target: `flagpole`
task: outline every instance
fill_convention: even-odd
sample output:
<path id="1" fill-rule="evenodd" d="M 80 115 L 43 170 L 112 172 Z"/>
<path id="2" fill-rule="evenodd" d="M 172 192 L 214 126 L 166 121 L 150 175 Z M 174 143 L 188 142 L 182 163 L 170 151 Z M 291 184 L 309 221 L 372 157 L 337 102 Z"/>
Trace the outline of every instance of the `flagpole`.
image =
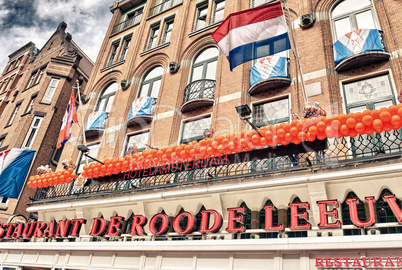
<path id="1" fill-rule="evenodd" d="M 79 85 L 79 81 L 77 78 L 76 83 L 77 81 L 77 86 L 76 88 L 78 93 L 79 105 L 80 112 L 81 116 L 81 122 L 83 137 L 83 142 L 86 147 L 87 145 L 85 133 L 85 128 L 83 115 L 82 111 L 82 107 L 80 91 Z M 86 155 L 85 154 L 85 160 L 87 166 L 88 164 L 88 159 Z M 73 88 L 74 90 L 74 87 Z"/>
<path id="2" fill-rule="evenodd" d="M 290 13 L 288 5 L 287 0 L 281 0 L 281 1 L 285 2 L 285 7 L 288 15 L 289 27 L 291 31 L 291 33 L 293 44 L 293 49 L 292 49 L 295 56 L 297 65 L 299 70 L 302 86 L 302 92 L 305 104 L 309 103 L 308 102 L 307 94 L 306 93 L 305 84 L 303 76 L 302 68 L 301 67 L 300 60 L 297 47 L 296 44 L 293 26 L 291 19 Z"/>

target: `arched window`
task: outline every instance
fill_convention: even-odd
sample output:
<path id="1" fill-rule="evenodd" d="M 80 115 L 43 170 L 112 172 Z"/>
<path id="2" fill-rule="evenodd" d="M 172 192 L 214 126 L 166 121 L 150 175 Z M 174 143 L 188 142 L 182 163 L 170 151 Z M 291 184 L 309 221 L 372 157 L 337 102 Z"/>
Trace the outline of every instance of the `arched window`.
<path id="1" fill-rule="evenodd" d="M 219 51 L 216 47 L 209 47 L 196 56 L 196 57 L 193 64 L 191 78 L 191 82 L 198 80 L 205 79 L 216 80 L 217 66 Z"/>
<path id="2" fill-rule="evenodd" d="M 377 222 L 380 223 L 387 223 L 398 222 L 390 207 L 387 202 L 383 199 L 383 195 L 389 195 L 393 193 L 387 189 L 384 189 L 375 204 L 376 208 L 377 218 Z M 382 227 L 384 228 L 379 228 L 379 230 L 381 234 L 402 233 L 402 227 Z M 401 209 L 401 202 L 399 199 L 395 198 L 397 204 Z"/>
<path id="3" fill-rule="evenodd" d="M 349 192 L 347 196 L 341 206 L 342 210 L 342 224 L 345 225 L 353 225 L 350 216 L 349 206 L 346 201 L 349 198 L 358 198 L 356 194 L 353 192 Z M 359 200 L 357 206 L 358 216 L 359 220 L 366 220 L 365 207 L 363 202 Z M 343 229 L 344 235 L 361 235 L 361 229 L 355 228 L 357 229 Z"/>
<path id="4" fill-rule="evenodd" d="M 331 16 L 333 23 L 335 34 L 336 39 L 338 39 L 345 34 L 358 29 L 376 29 L 377 25 L 374 18 L 374 13 L 373 6 L 370 0 L 345 0 L 336 5 L 332 11 Z"/>
<path id="5" fill-rule="evenodd" d="M 118 86 L 117 82 L 113 82 L 113 83 L 106 87 L 102 92 L 97 105 L 96 110 L 97 111 L 103 111 L 109 113 L 111 109 L 115 95 L 116 92 L 118 88 Z"/>
<path id="6" fill-rule="evenodd" d="M 158 66 L 149 71 L 145 76 L 141 84 L 141 89 L 140 89 L 138 97 L 149 97 L 158 98 L 158 95 L 161 83 L 163 72 L 163 67 L 159 66 Z"/>
<path id="7" fill-rule="evenodd" d="M 278 210 L 279 209 L 275 208 L 273 209 L 272 210 L 272 224 L 273 226 L 277 226 L 279 222 L 279 217 Z M 278 232 L 264 232 L 266 233 L 261 233 L 259 234 L 260 238 L 278 238 Z M 265 210 L 263 207 L 260 211 L 259 224 L 259 228 L 263 228 L 265 225 Z M 267 200 L 267 201 L 264 206 L 270 205 L 274 205 L 273 204 L 271 200 Z"/>
<path id="8" fill-rule="evenodd" d="M 290 238 L 303 237 L 307 237 L 308 235 L 307 231 L 292 231 L 287 233 L 289 239 Z M 290 227 L 291 225 L 291 211 L 290 207 L 288 207 L 287 212 L 287 227 Z M 301 218 L 299 218 L 299 224 L 302 225 L 306 224 L 307 222 L 305 219 Z M 291 202 L 294 203 L 301 203 L 301 201 L 299 197 L 297 197 Z"/>

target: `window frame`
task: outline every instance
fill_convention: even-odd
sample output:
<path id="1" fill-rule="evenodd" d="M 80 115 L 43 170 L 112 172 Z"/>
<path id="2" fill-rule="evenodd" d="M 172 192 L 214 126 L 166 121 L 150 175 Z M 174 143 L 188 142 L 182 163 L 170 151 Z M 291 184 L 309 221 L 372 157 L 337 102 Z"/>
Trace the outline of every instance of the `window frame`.
<path id="1" fill-rule="evenodd" d="M 208 114 L 210 115 L 205 115 L 197 118 L 184 120 L 183 119 L 180 132 L 180 136 L 178 144 L 187 144 L 191 142 L 191 141 L 195 141 L 199 142 L 200 140 L 204 139 L 203 134 L 197 136 L 193 136 L 185 139 L 183 137 L 184 133 L 185 125 L 191 122 L 200 121 L 200 120 L 209 118 L 210 120 L 210 125 L 204 128 L 208 128 L 211 126 L 212 120 L 212 115 Z"/>
<path id="2" fill-rule="evenodd" d="M 43 120 L 43 117 L 37 116 L 35 116 L 32 121 L 30 127 L 27 132 L 21 148 L 27 149 L 31 149 L 33 143 L 38 133 L 38 131 L 40 128 L 41 124 Z M 35 131 L 32 137 L 30 143 L 29 140 L 31 134 L 34 129 Z M 38 118 L 39 119 L 39 123 L 35 127 L 34 124 Z M 25 145 L 28 143 L 29 142 L 29 145 Z"/>
<path id="3" fill-rule="evenodd" d="M 144 144 L 148 144 L 149 140 L 150 132 L 150 130 L 144 130 L 139 132 L 126 134 L 126 136 L 124 144 L 122 151 L 122 155 L 123 157 L 127 155 L 127 150 L 129 145 L 128 144 L 130 138 L 136 136 L 140 136 L 146 133 L 148 133 L 148 138 L 146 143 Z M 146 150 L 147 146 L 146 146 L 142 148 L 138 148 L 139 153 L 140 153 Z"/>
<path id="4" fill-rule="evenodd" d="M 115 60 L 117 53 L 118 55 L 118 50 L 120 43 L 120 38 L 119 40 L 113 41 L 111 44 L 111 48 L 110 53 L 107 59 L 106 66 L 109 66 L 116 62 Z"/>
<path id="5" fill-rule="evenodd" d="M 212 14 L 211 23 L 209 24 L 214 24 L 223 21 L 224 17 L 225 5 L 226 5 L 225 0 L 215 0 L 213 3 L 213 10 Z M 216 15 L 218 11 L 223 11 L 222 18 L 223 19 L 216 20 Z M 219 8 L 218 10 L 218 4 L 223 2 L 224 3 L 223 8 Z"/>
<path id="6" fill-rule="evenodd" d="M 7 126 L 11 126 L 13 123 L 20 109 L 22 102 L 18 102 L 20 103 L 17 103 L 14 109 L 12 114 L 9 119 Z"/>
<path id="7" fill-rule="evenodd" d="M 31 98 L 25 110 L 24 114 L 28 114 L 32 112 L 33 106 L 37 98 L 38 94 L 34 94 L 36 95 L 31 96 Z"/>
<path id="8" fill-rule="evenodd" d="M 172 33 L 173 31 L 174 22 L 174 18 L 170 18 L 172 19 L 165 20 L 164 25 L 164 29 L 162 38 L 160 43 L 163 44 L 170 42 Z M 169 26 L 171 26 L 171 29 L 169 29 Z M 168 36 L 168 41 L 167 39 Z"/>
<path id="9" fill-rule="evenodd" d="M 114 97 L 116 94 L 118 89 L 118 83 L 115 81 L 113 81 L 113 82 L 107 85 L 102 91 L 99 97 L 97 102 L 95 111 L 100 111 L 100 110 L 101 100 L 105 99 L 106 101 L 103 107 L 104 107 L 101 111 L 104 112 L 109 113 L 111 112 L 107 110 L 107 108 L 109 104 L 109 100 L 113 95 L 113 100 L 111 104 L 109 105 L 113 105 L 114 101 Z M 116 91 L 112 92 L 113 93 L 104 94 L 109 87 L 113 85 L 114 84 L 116 84 L 117 86 Z"/>
<path id="10" fill-rule="evenodd" d="M 51 78 L 51 79 L 45 92 L 41 100 L 42 103 L 49 104 L 52 102 L 52 99 L 55 93 L 57 88 L 60 81 L 60 79 L 58 78 Z M 54 86 L 51 84 L 54 82 L 56 82 Z M 49 95 L 48 97 L 49 93 L 51 93 L 50 98 Z M 49 92 L 52 91 L 54 92 Z"/>
<path id="11" fill-rule="evenodd" d="M 252 106 L 252 122 L 256 127 L 260 127 L 270 125 L 278 124 L 284 122 L 290 123 L 291 121 L 291 102 L 290 95 L 286 95 L 286 96 L 277 97 L 274 99 L 264 100 L 257 103 L 253 103 Z M 255 107 L 260 105 L 264 105 L 264 104 L 276 102 L 287 99 L 288 101 L 288 117 L 275 118 L 274 120 L 270 120 L 263 122 L 256 123 L 255 121 L 256 109 Z"/>
<path id="12" fill-rule="evenodd" d="M 206 77 L 208 69 L 208 64 L 210 64 L 216 61 L 216 67 L 215 82 L 216 80 L 216 76 L 218 72 L 218 65 L 219 53 L 219 49 L 215 46 L 209 46 L 200 51 L 194 58 L 193 61 L 191 68 L 190 82 L 193 82 L 197 80 L 193 80 L 194 73 L 194 69 L 201 66 L 203 67 L 202 72 L 201 79 L 196 79 L 199 80 L 206 80 Z M 215 48 L 218 52 L 218 54 L 216 57 L 207 59 L 199 62 L 200 63 L 196 63 L 197 58 L 199 57 L 206 51 L 211 48 Z"/>
<path id="13" fill-rule="evenodd" d="M 162 79 L 164 74 L 164 70 L 163 66 L 158 65 L 153 67 L 146 72 L 142 80 L 139 91 L 138 90 L 137 98 L 141 97 L 143 95 L 141 95 L 143 88 L 144 85 L 149 83 L 148 91 L 147 95 L 144 96 L 146 97 L 151 97 L 153 86 L 153 85 L 155 82 L 160 80 L 161 82 L 161 84 L 158 90 L 158 96 L 159 96 L 160 89 L 162 84 Z M 145 80 L 148 75 L 155 69 L 159 67 L 163 68 L 162 69 L 162 75 Z M 154 97 L 157 98 L 159 98 L 158 97 Z"/>
<path id="14" fill-rule="evenodd" d="M 9 201 L 10 201 L 8 197 L 0 197 L 0 210 L 7 210 L 7 208 Z"/>
<path id="15" fill-rule="evenodd" d="M 338 40 L 338 36 L 336 28 L 335 22 L 346 18 L 349 18 L 350 28 L 351 26 L 351 31 L 353 31 L 359 29 L 356 17 L 356 15 L 370 10 L 373 20 L 375 27 L 375 28 L 380 30 L 379 22 L 378 22 L 376 14 L 372 0 L 368 0 L 370 1 L 370 5 L 367 6 L 359 9 L 350 11 L 346 13 L 341 14 L 334 17 L 333 16 L 332 14 L 338 5 L 347 0 L 343 0 L 336 3 L 332 8 L 330 12 L 331 23 L 332 29 L 333 40 L 336 41 Z M 342 33 L 345 34 L 347 33 Z"/>
<path id="16" fill-rule="evenodd" d="M 161 28 L 161 24 L 158 22 L 157 24 L 151 25 L 150 33 L 149 36 L 146 50 L 152 49 L 158 46 L 159 44 L 159 39 L 158 41 L 160 29 Z M 152 43 L 155 42 L 155 44 Z"/>
<path id="17" fill-rule="evenodd" d="M 126 59 L 127 53 L 128 52 L 131 41 L 132 35 L 131 35 L 124 37 L 122 43 L 122 47 L 119 58 L 119 61 L 124 61 Z"/>

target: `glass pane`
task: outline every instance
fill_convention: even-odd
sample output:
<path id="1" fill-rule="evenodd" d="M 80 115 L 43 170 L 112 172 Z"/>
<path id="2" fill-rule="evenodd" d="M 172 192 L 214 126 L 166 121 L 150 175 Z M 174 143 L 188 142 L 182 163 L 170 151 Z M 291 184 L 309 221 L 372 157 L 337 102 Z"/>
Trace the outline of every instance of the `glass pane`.
<path id="1" fill-rule="evenodd" d="M 101 99 L 98 105 L 98 111 L 103 111 L 105 107 L 105 105 L 106 99 Z"/>
<path id="2" fill-rule="evenodd" d="M 209 127 L 211 122 L 211 118 L 209 116 L 208 118 L 204 118 L 197 120 L 189 122 L 184 123 L 182 138 L 182 139 L 186 139 L 201 136 L 203 136 L 204 129 Z"/>
<path id="3" fill-rule="evenodd" d="M 285 118 L 289 119 L 289 102 L 287 98 L 285 99 L 269 102 L 264 104 L 256 105 L 253 110 L 254 114 L 253 118 L 255 123 L 259 123 L 263 122 L 272 121 Z"/>
<path id="4" fill-rule="evenodd" d="M 366 102 L 371 99 L 375 99 L 379 98 L 393 95 L 391 86 L 390 84 L 388 75 L 383 75 L 377 77 L 350 83 L 344 85 L 344 89 L 347 103 L 349 104 L 357 102 Z"/>
<path id="5" fill-rule="evenodd" d="M 364 29 L 362 28 L 369 29 L 376 29 L 376 28 L 372 14 L 372 10 L 368 10 L 357 14 L 356 13 L 356 17 L 358 29 Z"/>
<path id="6" fill-rule="evenodd" d="M 94 144 L 96 145 L 91 145 L 87 147 L 90 149 L 89 152 L 89 156 L 91 156 L 95 158 L 97 157 L 97 155 L 99 148 L 100 144 Z"/>
<path id="7" fill-rule="evenodd" d="M 195 68 L 194 67 L 192 77 L 192 81 L 194 81 L 202 79 L 202 76 L 203 66 L 199 66 Z"/>
<path id="8" fill-rule="evenodd" d="M 218 58 L 219 54 L 219 50 L 215 47 L 211 47 L 205 50 L 199 55 L 197 57 L 193 64 L 195 64 L 208 60 L 215 58 Z"/>
<path id="9" fill-rule="evenodd" d="M 144 84 L 141 89 L 141 91 L 139 97 L 144 97 L 148 96 L 148 91 L 150 84 L 151 83 L 146 83 L 148 84 Z"/>
<path id="10" fill-rule="evenodd" d="M 155 68 L 149 73 L 148 73 L 144 79 L 144 81 L 146 81 L 163 75 L 163 68 L 161 67 L 157 67 Z"/>
<path id="11" fill-rule="evenodd" d="M 337 16 L 355 11 L 371 5 L 370 0 L 347 0 L 342 2 L 335 7 L 332 12 L 332 17 L 336 17 Z"/>
<path id="12" fill-rule="evenodd" d="M 135 145 L 139 150 L 144 149 L 146 148 L 146 144 L 148 144 L 149 135 L 149 131 L 144 133 L 133 135 L 128 137 L 126 147 L 126 151 L 131 146 Z"/>
<path id="13" fill-rule="evenodd" d="M 216 79 L 217 63 L 217 61 L 213 61 L 215 62 L 209 63 L 207 65 L 207 69 L 206 78 L 204 79 L 208 79 L 215 80 Z"/>
<path id="14" fill-rule="evenodd" d="M 110 94 L 116 92 L 118 88 L 118 84 L 115 82 L 113 83 L 106 88 L 102 94 L 102 96 Z"/>
<path id="15" fill-rule="evenodd" d="M 362 112 L 367 109 L 367 106 L 357 106 L 359 107 L 349 108 L 349 112 L 353 113 Z"/>
<path id="16" fill-rule="evenodd" d="M 32 128 L 30 131 L 25 144 L 24 143 L 24 147 L 30 147 L 30 145 L 35 134 L 36 131 L 37 130 Z"/>
<path id="17" fill-rule="evenodd" d="M 113 104 L 114 96 L 115 95 L 111 96 L 107 99 L 107 103 L 106 107 L 105 112 L 108 112 L 108 114 L 111 110 Z"/>
<path id="18" fill-rule="evenodd" d="M 152 91 L 150 96 L 156 98 L 158 98 L 158 95 L 161 83 L 161 80 L 156 80 L 158 81 L 154 81 L 152 87 Z"/>
<path id="19" fill-rule="evenodd" d="M 393 101 L 391 100 L 385 100 L 387 101 L 378 102 L 374 103 L 375 110 L 376 109 L 380 109 L 384 107 L 388 107 L 392 105 L 393 105 Z"/>
<path id="20" fill-rule="evenodd" d="M 341 36 L 342 36 L 352 31 L 351 23 L 349 17 L 347 17 L 342 19 L 334 21 L 335 25 L 336 36 L 338 40 Z"/>
<path id="21" fill-rule="evenodd" d="M 33 127 L 37 127 L 39 124 L 41 119 L 37 118 L 34 120 Z"/>

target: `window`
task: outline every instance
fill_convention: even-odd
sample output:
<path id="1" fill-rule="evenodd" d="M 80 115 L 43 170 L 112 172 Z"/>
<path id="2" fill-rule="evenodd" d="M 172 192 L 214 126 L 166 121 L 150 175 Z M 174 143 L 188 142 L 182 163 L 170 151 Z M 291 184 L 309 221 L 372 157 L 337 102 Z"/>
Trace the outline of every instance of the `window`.
<path id="1" fill-rule="evenodd" d="M 251 8 L 263 5 L 264 4 L 271 2 L 273 2 L 276 0 L 251 0 L 250 6 Z"/>
<path id="2" fill-rule="evenodd" d="M 26 137 L 22 146 L 22 148 L 31 148 L 31 147 L 36 136 L 38 130 L 43 119 L 42 117 L 37 117 L 36 115 L 33 120 L 31 125 L 29 129 Z"/>
<path id="3" fill-rule="evenodd" d="M 7 208 L 8 198 L 6 197 L 0 197 L 0 210 L 6 210 Z"/>
<path id="4" fill-rule="evenodd" d="M 38 84 L 43 76 L 43 75 L 45 72 L 45 70 L 43 69 L 39 71 L 38 70 L 38 75 L 35 81 L 35 85 Z"/>
<path id="5" fill-rule="evenodd" d="M 13 122 L 20 108 L 21 104 L 22 103 L 18 103 L 15 108 L 8 123 L 8 126 L 12 125 Z"/>
<path id="6" fill-rule="evenodd" d="M 125 60 L 127 54 L 127 50 L 128 51 L 131 39 L 131 36 L 129 37 L 124 38 L 123 43 L 123 47 L 120 55 L 120 59 L 118 60 L 122 61 Z"/>
<path id="7" fill-rule="evenodd" d="M 90 149 L 89 150 L 88 155 L 94 158 L 96 158 L 98 153 L 100 144 L 98 143 L 96 144 L 86 146 Z M 76 173 L 79 174 L 83 171 L 83 167 L 86 163 L 85 156 L 82 155 L 82 152 L 80 155 L 79 162 L 77 162 L 78 166 L 77 165 Z M 88 157 L 88 164 L 92 162 L 94 162 L 96 161 Z"/>
<path id="8" fill-rule="evenodd" d="M 357 207 L 358 216 L 359 220 L 366 220 L 366 215 L 364 203 L 359 199 L 358 198 L 355 193 L 351 192 L 350 191 L 345 199 L 345 201 L 341 204 L 342 214 L 342 224 L 345 225 L 353 225 L 352 220 L 351 222 L 350 215 L 349 206 L 346 201 L 349 198 L 357 198 L 358 200 Z M 361 235 L 362 233 L 362 229 L 343 229 L 344 236 L 345 235 Z"/>
<path id="9" fill-rule="evenodd" d="M 112 65 L 114 62 L 116 56 L 120 41 L 118 41 L 114 43 L 113 42 L 111 52 L 109 58 L 108 63 L 107 61 L 107 66 Z"/>
<path id="10" fill-rule="evenodd" d="M 265 126 L 271 124 L 275 124 L 283 122 L 290 122 L 289 98 L 285 98 L 279 100 L 271 101 L 253 106 L 253 123 L 258 127 Z"/>
<path id="11" fill-rule="evenodd" d="M 118 86 L 117 82 L 113 82 L 113 83 L 106 87 L 102 92 L 97 105 L 96 110 L 97 111 L 103 111 L 109 113 L 110 113 L 111 109 L 111 107 L 113 104 L 114 97 L 117 90 Z"/>
<path id="12" fill-rule="evenodd" d="M 11 89 L 13 81 L 14 81 L 15 75 L 14 75 L 12 76 L 11 76 L 5 84 L 5 86 L 3 90 L 3 91 L 7 91 Z"/>
<path id="13" fill-rule="evenodd" d="M 147 74 L 144 78 L 142 83 L 141 86 L 138 97 L 149 97 L 158 98 L 159 91 L 161 83 L 163 72 L 163 67 L 159 66 L 154 68 L 149 72 Z"/>
<path id="14" fill-rule="evenodd" d="M 30 79 L 26 88 L 28 89 L 29 88 L 32 86 L 33 86 L 36 75 L 36 73 L 33 73 L 30 78 Z"/>
<path id="15" fill-rule="evenodd" d="M 204 50 L 195 58 L 194 63 L 192 68 L 191 81 L 192 82 L 197 80 L 206 79 L 214 80 L 216 79 L 217 67 L 218 58 L 219 54 L 219 50 L 215 47 L 211 47 Z"/>
<path id="16" fill-rule="evenodd" d="M 0 92 L 4 92 L 7 88 L 8 82 L 10 80 L 6 79 L 2 82 L 0 89 Z"/>
<path id="17" fill-rule="evenodd" d="M 203 137 L 203 133 L 205 129 L 210 127 L 211 123 L 211 118 L 209 117 L 205 117 L 207 118 L 203 118 L 186 122 L 183 123 L 183 125 L 181 143 L 188 143 L 192 141 L 199 141 L 204 138 Z"/>
<path id="18" fill-rule="evenodd" d="M 376 23 L 374 18 L 374 14 L 373 7 L 370 0 L 345 0 L 336 5 L 331 14 L 332 19 L 335 33 L 334 32 L 334 36 L 338 39 L 345 34 L 355 30 L 364 28 L 369 29 L 376 29 Z"/>
<path id="19" fill-rule="evenodd" d="M 170 42 L 171 35 L 173 27 L 173 20 L 165 22 L 165 32 L 164 30 L 163 41 L 162 39 L 161 44 L 163 44 L 169 42 Z"/>
<path id="20" fill-rule="evenodd" d="M 274 206 L 274 207 L 272 210 L 272 225 L 274 226 L 278 226 L 279 224 L 279 213 L 278 209 Z M 278 238 L 278 232 L 266 232 L 264 233 L 259 233 L 260 239 L 265 238 Z M 259 228 L 263 228 L 265 225 L 265 210 L 263 207 L 260 211 L 259 216 Z M 265 204 L 265 206 L 272 205 L 273 205 L 272 201 L 270 200 L 268 200 Z"/>
<path id="21" fill-rule="evenodd" d="M 307 231 L 289 231 L 291 232 L 287 232 L 288 237 L 290 238 L 303 237 L 307 237 L 308 235 Z M 291 211 L 290 207 L 288 207 L 287 212 L 287 227 L 290 227 L 291 225 Z M 307 222 L 305 219 L 301 218 L 299 218 L 299 224 L 302 225 L 306 224 Z M 301 201 L 298 196 L 293 201 L 292 203 L 301 203 Z M 299 210 L 299 212 L 302 211 L 306 211 L 306 209 L 304 209 L 301 207 L 298 209 L 302 209 L 304 210 Z"/>
<path id="22" fill-rule="evenodd" d="M 220 0 L 219 1 L 215 1 L 215 6 L 212 21 L 211 23 L 214 24 L 214 23 L 222 21 L 224 17 L 225 0 Z"/>
<path id="23" fill-rule="evenodd" d="M 0 137 L 0 147 L 2 147 L 5 139 L 5 137 Z"/>
<path id="24" fill-rule="evenodd" d="M 124 157 L 127 154 L 130 147 L 135 145 L 138 149 L 139 152 L 141 152 L 145 150 L 146 148 L 146 144 L 148 144 L 149 134 L 149 132 L 146 132 L 138 134 L 130 135 L 127 136 L 123 154 Z"/>
<path id="25" fill-rule="evenodd" d="M 150 49 L 155 47 L 159 44 L 157 44 L 157 40 L 159 32 L 159 25 L 157 25 L 152 27 L 151 28 L 151 33 L 150 35 L 148 44 L 146 49 Z"/>
<path id="26" fill-rule="evenodd" d="M 42 102 L 46 103 L 50 103 L 59 82 L 59 79 L 52 78 L 44 95 L 42 99 Z"/>
<path id="27" fill-rule="evenodd" d="M 398 221 L 394 214 L 393 213 L 391 208 L 385 200 L 384 201 L 383 195 L 390 195 L 393 193 L 388 190 L 389 189 L 384 189 L 378 199 L 375 203 L 376 210 L 377 216 L 377 223 L 397 223 Z M 381 227 L 380 229 L 379 227 L 380 234 L 402 233 L 402 227 Z M 402 205 L 401 202 L 398 198 L 395 198 L 397 204 L 400 209 Z"/>
<path id="28" fill-rule="evenodd" d="M 125 27 L 123 28 L 126 28 L 130 26 L 140 22 L 143 12 L 143 6 L 135 11 L 128 14 L 127 15 L 125 23 Z"/>
<path id="29" fill-rule="evenodd" d="M 37 95 L 33 95 L 35 96 L 32 96 L 30 101 L 26 109 L 25 114 L 28 114 L 32 112 L 33 106 L 37 97 Z"/>
<path id="30" fill-rule="evenodd" d="M 209 25 L 217 23 L 223 20 L 224 16 L 225 1 L 223 0 L 215 0 L 212 5 L 207 5 L 209 4 L 202 5 L 202 4 L 197 7 L 197 11 L 196 20 L 194 26 L 194 31 L 202 29 Z M 211 17 L 208 16 L 208 12 L 210 8 L 211 10 Z"/>
<path id="31" fill-rule="evenodd" d="M 197 30 L 201 29 L 207 26 L 207 21 L 208 5 L 198 8 L 197 14 L 196 21 L 194 29 L 194 31 Z"/>

